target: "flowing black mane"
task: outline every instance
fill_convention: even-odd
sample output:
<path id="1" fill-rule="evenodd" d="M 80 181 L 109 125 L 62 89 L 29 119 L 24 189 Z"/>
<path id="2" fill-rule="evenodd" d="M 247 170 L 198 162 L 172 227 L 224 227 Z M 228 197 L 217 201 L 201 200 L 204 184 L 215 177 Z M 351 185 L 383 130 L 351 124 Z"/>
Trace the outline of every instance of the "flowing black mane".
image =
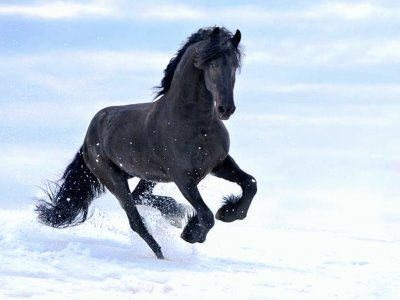
<path id="1" fill-rule="evenodd" d="M 190 36 L 181 48 L 170 61 L 164 71 L 164 76 L 159 86 L 154 88 L 159 91 L 156 94 L 155 99 L 167 93 L 170 87 L 173 77 L 175 71 L 183 55 L 190 45 L 198 42 L 209 39 L 209 42 L 196 51 L 198 56 L 196 60 L 197 64 L 203 65 L 212 59 L 220 55 L 231 48 L 234 51 L 240 65 L 241 51 L 239 47 L 231 42 L 233 34 L 224 27 L 209 27 L 207 28 L 201 28 Z M 212 34 L 216 32 L 217 30 L 218 34 Z"/>

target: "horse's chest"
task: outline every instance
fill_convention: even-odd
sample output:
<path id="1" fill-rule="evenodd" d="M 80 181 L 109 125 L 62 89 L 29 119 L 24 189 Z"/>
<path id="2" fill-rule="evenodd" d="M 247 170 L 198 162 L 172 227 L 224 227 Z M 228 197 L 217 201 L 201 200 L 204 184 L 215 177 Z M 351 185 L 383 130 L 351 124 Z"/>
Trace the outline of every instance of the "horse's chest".
<path id="1" fill-rule="evenodd" d="M 190 138 L 182 139 L 177 146 L 177 152 L 179 155 L 177 158 L 183 166 L 191 172 L 198 173 L 202 178 L 206 175 L 225 158 L 229 151 L 229 137 L 223 135 L 204 133 Z"/>

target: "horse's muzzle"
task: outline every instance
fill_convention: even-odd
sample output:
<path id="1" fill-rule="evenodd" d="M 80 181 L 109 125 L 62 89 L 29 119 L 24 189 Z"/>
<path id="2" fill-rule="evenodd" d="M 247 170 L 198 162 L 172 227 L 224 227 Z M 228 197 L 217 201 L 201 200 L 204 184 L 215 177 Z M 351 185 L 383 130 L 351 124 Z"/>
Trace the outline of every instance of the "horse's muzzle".
<path id="1" fill-rule="evenodd" d="M 222 120 L 228 120 L 233 113 L 234 113 L 236 109 L 235 105 L 226 106 L 222 105 L 219 105 L 217 108 L 218 117 Z"/>

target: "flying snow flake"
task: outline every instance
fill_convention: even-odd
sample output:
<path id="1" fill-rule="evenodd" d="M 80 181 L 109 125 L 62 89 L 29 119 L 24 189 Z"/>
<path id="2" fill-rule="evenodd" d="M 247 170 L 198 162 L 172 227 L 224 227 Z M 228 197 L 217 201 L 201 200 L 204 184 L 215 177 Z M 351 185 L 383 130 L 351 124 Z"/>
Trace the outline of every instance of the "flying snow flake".
<path id="1" fill-rule="evenodd" d="M 99 141 L 96 145 L 97 146 L 101 145 L 100 144 Z"/>
<path id="2" fill-rule="evenodd" d="M 122 163 L 118 164 L 121 166 L 119 167 L 123 167 L 123 164 Z"/>

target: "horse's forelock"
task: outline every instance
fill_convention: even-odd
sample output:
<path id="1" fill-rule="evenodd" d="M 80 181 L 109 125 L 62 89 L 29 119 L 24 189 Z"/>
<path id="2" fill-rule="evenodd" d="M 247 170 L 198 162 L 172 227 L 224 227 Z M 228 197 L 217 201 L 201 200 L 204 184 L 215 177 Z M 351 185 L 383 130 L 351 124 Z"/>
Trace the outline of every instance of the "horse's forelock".
<path id="1" fill-rule="evenodd" d="M 197 66 L 204 66 L 210 61 L 220 56 L 230 52 L 234 53 L 240 66 L 241 58 L 241 49 L 233 44 L 231 40 L 231 36 L 226 36 L 221 38 L 217 38 L 219 39 L 212 38 L 199 44 L 196 48 L 196 56 L 195 60 Z"/>

